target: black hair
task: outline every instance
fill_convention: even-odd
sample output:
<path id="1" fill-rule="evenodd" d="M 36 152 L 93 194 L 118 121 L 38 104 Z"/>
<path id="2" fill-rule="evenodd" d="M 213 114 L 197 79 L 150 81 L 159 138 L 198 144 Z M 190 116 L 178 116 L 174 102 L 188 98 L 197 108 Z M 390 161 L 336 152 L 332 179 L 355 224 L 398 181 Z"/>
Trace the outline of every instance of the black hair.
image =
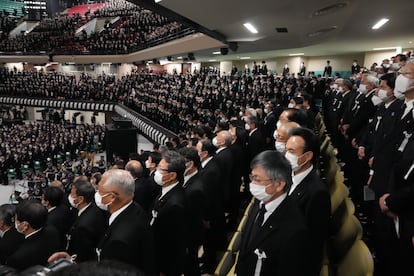
<path id="1" fill-rule="evenodd" d="M 55 206 L 57 206 L 61 204 L 64 197 L 64 191 L 58 187 L 50 186 L 45 189 L 43 193 L 44 199 L 44 200 L 48 201 L 50 205 Z"/>
<path id="2" fill-rule="evenodd" d="M 4 204 L 0 206 L 0 220 L 3 220 L 3 223 L 8 226 L 14 226 L 15 217 L 16 211 L 16 206 L 13 204 Z"/>
<path id="3" fill-rule="evenodd" d="M 302 126 L 306 125 L 308 121 L 307 119 L 308 116 L 304 110 L 293 108 L 288 108 L 284 110 L 289 112 L 287 117 L 289 121 L 295 122 Z"/>
<path id="4" fill-rule="evenodd" d="M 320 149 L 318 137 L 314 134 L 312 130 L 302 127 L 298 127 L 300 128 L 294 128 L 289 131 L 289 137 L 296 136 L 297 136 L 301 137 L 304 141 L 304 148 L 303 153 L 310 151 L 314 153 L 313 154 L 312 162 L 313 164 L 318 157 L 319 157 L 319 153 Z"/>
<path id="5" fill-rule="evenodd" d="M 216 148 L 212 143 L 213 142 L 209 139 L 203 139 L 198 142 L 200 142 L 202 147 L 201 148 L 202 151 L 207 151 L 209 156 L 213 156 L 215 154 Z"/>
<path id="6" fill-rule="evenodd" d="M 47 209 L 37 200 L 34 199 L 24 200 L 24 201 L 20 202 L 16 209 L 16 214 L 17 220 L 21 222 L 25 221 L 29 223 L 32 228 L 36 230 L 41 228 L 45 226 L 47 220 L 48 214 Z M 57 190 L 61 191 L 58 187 Z M 55 187 L 49 187 L 52 188 L 57 188 Z"/>
<path id="7" fill-rule="evenodd" d="M 86 203 L 89 203 L 93 201 L 95 190 L 91 183 L 88 181 L 81 180 L 74 183 L 73 182 L 73 187 L 75 187 L 77 196 L 83 196 Z"/>
<path id="8" fill-rule="evenodd" d="M 396 74 L 394 73 L 387 73 L 380 77 L 380 80 L 382 80 L 386 81 L 388 86 L 394 90 L 395 86 Z"/>
<path id="9" fill-rule="evenodd" d="M 190 161 L 193 161 L 195 167 L 200 168 L 201 165 L 200 158 L 196 149 L 192 147 L 184 147 L 186 148 L 181 148 L 178 152 L 186 159 Z"/>
<path id="10" fill-rule="evenodd" d="M 167 151 L 163 154 L 162 158 L 168 163 L 168 172 L 175 172 L 177 175 L 177 180 L 181 183 L 183 183 L 184 179 L 185 163 L 186 163 L 184 157 L 177 152 L 175 151 Z"/>

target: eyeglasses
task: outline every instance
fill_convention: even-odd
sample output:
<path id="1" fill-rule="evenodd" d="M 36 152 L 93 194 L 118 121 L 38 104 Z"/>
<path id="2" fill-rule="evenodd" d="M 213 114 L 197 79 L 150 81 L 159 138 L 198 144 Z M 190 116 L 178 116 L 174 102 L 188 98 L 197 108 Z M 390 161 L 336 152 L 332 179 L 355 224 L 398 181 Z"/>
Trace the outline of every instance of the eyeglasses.
<path id="1" fill-rule="evenodd" d="M 257 179 L 259 178 L 255 175 L 249 175 L 249 178 L 251 182 L 259 183 L 267 181 L 271 181 L 273 179 L 268 178 L 270 179 Z"/>

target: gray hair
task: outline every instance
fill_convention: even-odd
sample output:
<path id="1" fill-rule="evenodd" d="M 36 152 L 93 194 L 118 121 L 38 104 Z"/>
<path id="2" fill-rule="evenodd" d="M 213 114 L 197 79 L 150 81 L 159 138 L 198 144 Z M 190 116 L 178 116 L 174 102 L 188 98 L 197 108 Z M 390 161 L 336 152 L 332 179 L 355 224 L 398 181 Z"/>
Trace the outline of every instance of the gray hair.
<path id="1" fill-rule="evenodd" d="M 372 84 L 376 87 L 380 86 L 379 85 L 379 79 L 376 77 L 372 75 L 368 75 L 366 79 L 368 83 Z"/>
<path id="2" fill-rule="evenodd" d="M 186 161 L 184 157 L 177 152 L 175 151 L 170 150 L 166 152 L 165 152 L 162 157 L 168 165 L 168 172 L 175 172 L 177 175 L 177 180 L 181 183 L 183 183 L 184 179 L 184 172 L 186 167 L 185 165 Z"/>
<path id="3" fill-rule="evenodd" d="M 292 184 L 292 176 L 291 165 L 287 159 L 283 155 L 277 151 L 271 150 L 266 151 L 262 152 L 255 156 L 250 165 L 252 169 L 259 167 L 265 170 L 269 178 L 273 181 L 283 181 L 286 183 L 284 189 L 285 192 L 289 191 Z"/>
<path id="4" fill-rule="evenodd" d="M 133 195 L 135 190 L 135 183 L 134 179 L 130 173 L 128 171 L 120 169 L 112 169 L 105 172 L 102 177 L 106 177 L 106 183 L 105 181 L 104 186 L 115 185 L 121 188 L 126 194 Z"/>
<path id="5" fill-rule="evenodd" d="M 14 222 L 16 211 L 16 206 L 12 204 L 5 204 L 0 206 L 0 220 L 3 220 L 3 223 L 8 226 L 14 226 Z"/>
<path id="6" fill-rule="evenodd" d="M 223 137 L 225 144 L 226 147 L 229 147 L 232 143 L 232 137 L 230 132 L 228 131 L 224 131 L 226 130 L 220 132 L 223 132 Z"/>

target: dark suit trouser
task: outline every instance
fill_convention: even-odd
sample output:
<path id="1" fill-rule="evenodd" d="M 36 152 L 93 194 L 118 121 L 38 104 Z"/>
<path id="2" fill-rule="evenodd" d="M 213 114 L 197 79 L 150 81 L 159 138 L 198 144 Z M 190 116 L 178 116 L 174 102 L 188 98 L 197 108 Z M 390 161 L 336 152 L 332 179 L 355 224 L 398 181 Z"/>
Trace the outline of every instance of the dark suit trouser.
<path id="1" fill-rule="evenodd" d="M 188 245 L 187 251 L 185 267 L 184 275 L 187 276 L 200 276 L 200 271 L 198 261 L 198 257 L 199 243 L 195 242 L 194 243 Z"/>

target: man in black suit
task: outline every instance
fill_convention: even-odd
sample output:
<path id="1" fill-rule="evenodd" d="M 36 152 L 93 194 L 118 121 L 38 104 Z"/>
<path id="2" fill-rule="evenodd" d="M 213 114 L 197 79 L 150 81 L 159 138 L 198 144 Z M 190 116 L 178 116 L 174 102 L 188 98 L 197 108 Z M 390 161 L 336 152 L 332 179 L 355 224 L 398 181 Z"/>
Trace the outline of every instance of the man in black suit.
<path id="1" fill-rule="evenodd" d="M 16 206 L 12 204 L 5 204 L 0 207 L 0 237 L 1 235 L 0 242 L 0 265 L 4 264 L 7 257 L 13 254 L 20 246 L 24 240 L 24 236 L 16 230 L 14 222 L 15 220 Z"/>
<path id="2" fill-rule="evenodd" d="M 226 245 L 225 221 L 223 203 L 223 197 L 220 186 L 220 170 L 216 162 L 213 157 L 215 153 L 215 148 L 209 139 L 203 139 L 198 142 L 196 147 L 200 158 L 201 166 L 199 174 L 205 190 L 207 199 L 207 208 L 203 224 L 206 236 L 203 245 L 204 253 L 203 257 L 204 261 L 203 269 L 205 273 L 214 273 L 214 270 L 218 263 L 217 260 L 218 251 L 223 250 Z"/>
<path id="3" fill-rule="evenodd" d="M 298 205 L 304 216 L 312 238 L 310 241 L 313 252 L 309 257 L 310 264 L 309 275 L 320 275 L 323 253 L 323 248 L 328 236 L 329 225 L 331 210 L 331 205 L 329 192 L 325 184 L 323 184 L 313 165 L 319 156 L 319 146 L 318 139 L 312 131 L 306 128 L 294 128 L 289 131 L 290 136 L 286 144 L 286 157 L 291 164 L 293 173 L 292 176 L 292 186 L 288 194 Z"/>
<path id="4" fill-rule="evenodd" d="M 236 272 L 238 276 L 251 275 L 273 276 L 286 275 L 308 275 L 309 270 L 308 259 L 311 253 L 309 249 L 309 241 L 312 237 L 309 234 L 304 217 L 296 204 L 287 194 L 291 186 L 291 167 L 288 161 L 279 153 L 275 151 L 266 151 L 259 154 L 252 160 L 251 165 L 252 172 L 250 188 L 251 193 L 256 199 L 248 215 L 245 229 L 242 233 L 242 243 L 236 268 Z"/>
<path id="5" fill-rule="evenodd" d="M 186 213 L 186 197 L 182 185 L 184 180 L 185 160 L 180 154 L 174 151 L 166 151 L 162 156 L 161 160 L 154 175 L 154 181 L 162 187 L 161 193 L 157 196 L 152 209 L 152 218 L 150 224 L 154 234 L 157 271 L 161 275 L 181 275 L 184 270 L 187 241 L 187 225 L 188 221 Z"/>
<path id="6" fill-rule="evenodd" d="M 71 254 L 77 254 L 76 262 L 81 262 L 85 261 L 96 260 L 96 248 L 99 241 L 106 229 L 106 218 L 102 210 L 97 207 L 93 201 L 95 192 L 95 190 L 91 183 L 87 181 L 76 181 L 72 186 L 71 192 L 68 198 L 72 207 L 77 209 L 77 218 L 67 234 L 67 241 L 66 250 Z"/>
<path id="7" fill-rule="evenodd" d="M 223 203 L 225 207 L 225 211 L 230 212 L 230 196 L 231 178 L 233 173 L 234 165 L 238 160 L 235 160 L 229 147 L 231 146 L 232 140 L 231 133 L 227 130 L 223 130 L 218 132 L 216 137 L 214 137 L 212 141 L 214 146 L 217 148 L 216 153 L 213 158 L 219 166 L 220 172 L 220 179 L 221 193 L 223 196 Z M 233 219 L 235 219 L 231 213 L 228 215 Z"/>
<path id="8" fill-rule="evenodd" d="M 326 66 L 324 68 L 323 77 L 327 77 L 327 78 L 331 77 L 332 73 L 332 66 L 330 64 L 330 60 L 327 60 Z"/>
<path id="9" fill-rule="evenodd" d="M 249 116 L 247 119 L 246 126 L 247 124 L 249 128 L 248 149 L 249 157 L 249 161 L 251 161 L 258 153 L 262 152 L 265 148 L 265 141 L 261 133 L 258 128 L 259 124 L 257 117 L 253 116 Z"/>
<path id="10" fill-rule="evenodd" d="M 135 181 L 134 201 L 140 205 L 147 213 L 161 188 L 152 181 L 148 179 L 143 177 L 143 169 L 142 165 L 139 161 L 135 160 L 131 160 L 126 164 L 125 169 L 130 172 L 133 177 Z"/>
<path id="11" fill-rule="evenodd" d="M 64 199 L 65 195 L 63 190 L 57 187 L 51 186 L 45 189 L 42 197 L 42 201 L 43 205 L 47 208 L 48 212 L 48 217 L 46 225 L 54 227 L 58 230 L 62 248 L 64 247 L 66 239 L 66 235 L 69 228 L 73 223 L 73 217 L 68 206 L 64 203 Z"/>
<path id="12" fill-rule="evenodd" d="M 18 270 L 23 270 L 35 265 L 46 265 L 48 258 L 51 254 L 59 249 L 60 243 L 59 237 L 55 228 L 45 228 L 48 215 L 46 208 L 41 203 L 36 200 L 29 200 L 20 202 L 16 209 L 15 226 L 17 231 L 25 235 L 25 240 L 15 252 L 7 258 L 5 264 Z"/>
<path id="13" fill-rule="evenodd" d="M 265 138 L 266 146 L 267 149 L 274 149 L 274 143 L 273 134 L 276 128 L 277 121 L 277 117 L 273 111 L 273 104 L 271 103 L 267 103 L 264 108 L 264 112 L 266 115 L 264 119 L 263 129 L 263 133 Z"/>
<path id="14" fill-rule="evenodd" d="M 184 175 L 184 180 L 183 187 L 185 192 L 187 204 L 188 238 L 186 263 L 184 273 L 186 275 L 200 275 L 200 271 L 198 263 L 198 252 L 203 240 L 204 233 L 203 224 L 203 220 L 205 217 L 207 201 L 203 183 L 200 178 L 199 169 L 201 165 L 197 150 L 194 148 L 187 147 L 179 150 L 179 152 L 186 160 L 186 169 Z"/>
<path id="15" fill-rule="evenodd" d="M 360 68 L 361 68 L 359 64 L 358 66 L 357 60 L 353 60 L 353 63 L 351 67 L 351 74 L 355 75 L 359 73 L 360 72 Z"/>
<path id="16" fill-rule="evenodd" d="M 98 261 L 103 260 L 114 260 L 129 264 L 134 266 L 146 273 L 152 275 L 154 272 L 155 263 L 154 242 L 152 233 L 150 228 L 148 216 L 140 206 L 133 202 L 134 190 L 135 186 L 133 178 L 129 172 L 119 169 L 110 169 L 104 173 L 98 187 L 98 191 L 95 194 L 95 202 L 97 206 L 103 210 L 107 210 L 110 214 L 109 221 L 109 225 L 98 245 L 96 251 Z M 70 259 L 70 255 L 66 252 L 58 252 L 49 257 L 48 261 L 51 262 L 61 258 L 65 258 Z"/>

